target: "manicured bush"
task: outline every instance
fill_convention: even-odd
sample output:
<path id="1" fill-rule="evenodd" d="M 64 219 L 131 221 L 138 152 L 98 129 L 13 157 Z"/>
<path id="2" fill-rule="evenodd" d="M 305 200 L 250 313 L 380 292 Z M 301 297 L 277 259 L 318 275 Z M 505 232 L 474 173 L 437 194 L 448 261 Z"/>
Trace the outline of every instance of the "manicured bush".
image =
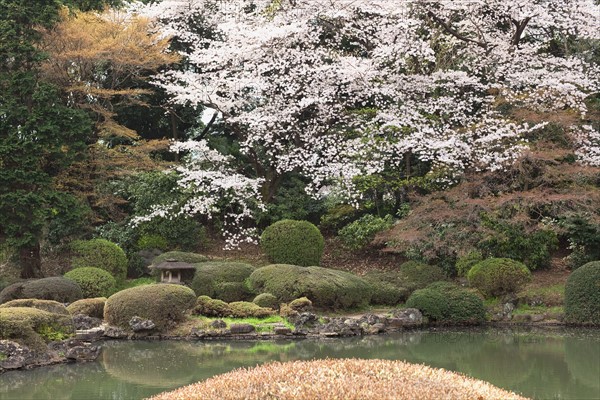
<path id="1" fill-rule="evenodd" d="M 156 284 L 135 287 L 118 292 L 108 298 L 104 308 L 104 318 L 109 324 L 129 329 L 129 321 L 134 316 L 152 320 L 156 325 L 157 330 L 162 331 L 167 329 L 176 323 L 183 320 L 185 312 L 192 308 L 197 300 L 193 290 L 184 286 L 171 284 Z"/>
<path id="2" fill-rule="evenodd" d="M 407 281 L 406 277 L 398 271 L 368 271 L 362 278 L 370 284 L 372 288 L 372 296 L 371 303 L 378 305 L 389 305 L 393 306 L 403 302 L 407 299 L 410 292 L 405 286 Z"/>
<path id="3" fill-rule="evenodd" d="M 82 298 L 82 291 L 78 284 L 68 279 L 61 277 L 50 277 L 46 278 L 21 281 L 8 286 L 0 292 L 0 304 L 4 303 L 11 300 L 20 299 L 38 299 L 53 300 L 62 303 L 69 303 Z"/>
<path id="4" fill-rule="evenodd" d="M 217 299 L 213 299 L 208 296 L 203 295 L 198 297 L 192 312 L 195 315 L 201 315 L 209 317 L 228 317 L 232 315 L 232 311 L 228 303 Z"/>
<path id="5" fill-rule="evenodd" d="M 300 297 L 302 298 L 295 299 L 290 302 L 289 305 L 290 308 L 295 311 L 302 312 L 308 311 L 312 309 L 312 301 L 306 297 Z"/>
<path id="6" fill-rule="evenodd" d="M 377 233 L 391 228 L 394 222 L 392 216 L 388 215 L 384 218 L 383 218 L 369 214 L 367 214 L 339 230 L 338 235 L 344 245 L 348 248 L 353 250 L 357 250 L 367 247 L 372 241 Z"/>
<path id="7" fill-rule="evenodd" d="M 261 247 L 271 262 L 278 263 L 284 263 L 303 266 L 319 266 L 324 247 L 324 239 L 317 227 L 311 223 L 306 221 L 286 220 L 281 220 L 267 227 L 262 234 L 260 239 Z"/>
<path id="8" fill-rule="evenodd" d="M 523 263 L 507 258 L 491 258 L 482 261 L 474 265 L 468 273 L 467 276 L 470 285 L 478 289 L 484 296 L 489 297 L 501 296 L 510 293 L 514 293 L 531 280 L 531 273 Z"/>
<path id="9" fill-rule="evenodd" d="M 431 322 L 443 324 L 470 325 L 483 323 L 485 320 L 485 308 L 482 299 L 474 293 L 448 282 L 436 282 L 423 289 L 416 290 L 406 301 L 406 307 L 415 308 L 419 309 Z"/>
<path id="10" fill-rule="evenodd" d="M 71 270 L 64 275 L 64 277 L 77 283 L 81 287 L 84 298 L 105 297 L 110 296 L 115 291 L 116 285 L 116 279 L 107 271 L 99 268 L 91 267 L 82 267 Z"/>
<path id="11" fill-rule="evenodd" d="M 368 304 L 371 298 L 371 287 L 365 280 L 348 272 L 318 267 L 305 267 L 283 264 L 274 264 L 256 269 L 249 277 L 248 282 L 251 289 L 258 293 L 270 293 L 277 297 L 279 303 L 286 303 L 300 297 L 308 297 L 316 307 L 339 309 L 343 309 L 362 306 Z"/>
<path id="12" fill-rule="evenodd" d="M 483 255 L 478 251 L 472 251 L 467 254 L 459 258 L 456 263 L 456 269 L 457 275 L 462 277 L 466 277 L 471 268 L 476 264 L 484 259 Z"/>
<path id="13" fill-rule="evenodd" d="M 191 286 L 198 296 L 202 295 L 206 295 L 212 298 L 223 300 L 227 302 L 248 300 L 253 297 L 249 290 L 243 283 L 255 269 L 252 265 L 244 263 L 234 262 L 222 261 L 220 262 L 204 262 L 196 265 L 196 271 Z"/>
<path id="14" fill-rule="evenodd" d="M 189 252 L 175 251 L 171 251 L 160 254 L 152 260 L 152 265 L 157 265 L 169 259 L 174 259 L 178 261 L 187 263 L 192 264 L 200 263 L 209 261 L 210 257 L 201 254 Z"/>
<path id="15" fill-rule="evenodd" d="M 122 249 L 116 244 L 104 239 L 94 239 L 86 241 L 77 241 L 73 242 L 71 247 L 75 254 L 71 261 L 72 268 L 89 267 L 96 267 L 108 271 L 117 281 L 117 283 L 123 282 L 126 278 L 128 261 L 126 255 Z"/>
<path id="16" fill-rule="evenodd" d="M 19 299 L 10 301 L 1 305 L 0 304 L 0 308 L 21 307 L 27 307 L 39 309 L 45 311 L 52 313 L 58 314 L 69 315 L 69 313 L 64 305 L 58 302 L 51 300 L 27 299 Z"/>
<path id="17" fill-rule="evenodd" d="M 409 261 L 400 265 L 399 270 L 399 277 L 394 281 L 399 282 L 403 279 L 403 286 L 411 292 L 417 289 L 425 288 L 425 287 L 434 282 L 446 280 L 447 278 L 443 270 L 438 267 L 414 261 Z"/>
<path id="18" fill-rule="evenodd" d="M 585 264 L 574 271 L 569 276 L 565 288 L 565 322 L 573 324 L 579 324 L 600 325 L 600 261 L 594 261 Z"/>
<path id="19" fill-rule="evenodd" d="M 277 314 L 274 310 L 270 308 L 264 308 L 257 305 L 251 302 L 238 301 L 229 303 L 230 308 L 232 313 L 231 316 L 235 318 L 247 318 L 251 317 L 258 318 L 262 318 Z"/>
<path id="20" fill-rule="evenodd" d="M 267 308 L 278 309 L 279 307 L 279 301 L 278 301 L 276 296 L 275 296 L 270 293 L 262 293 L 258 295 L 253 299 L 253 303 L 261 307 Z"/>
<path id="21" fill-rule="evenodd" d="M 28 307 L 13 307 L 9 308 L 0 308 L 0 339 L 7 339 L 15 341 L 30 348 L 35 351 L 43 351 L 46 347 L 45 342 L 52 340 L 58 340 L 65 339 L 74 332 L 74 326 L 70 315 L 66 314 L 57 314 L 34 308 Z"/>
<path id="22" fill-rule="evenodd" d="M 107 298 L 105 297 L 99 297 L 95 298 L 88 298 L 76 301 L 70 304 L 67 308 L 68 312 L 72 315 L 82 314 L 88 316 L 102 319 L 104 316 L 104 308 Z"/>

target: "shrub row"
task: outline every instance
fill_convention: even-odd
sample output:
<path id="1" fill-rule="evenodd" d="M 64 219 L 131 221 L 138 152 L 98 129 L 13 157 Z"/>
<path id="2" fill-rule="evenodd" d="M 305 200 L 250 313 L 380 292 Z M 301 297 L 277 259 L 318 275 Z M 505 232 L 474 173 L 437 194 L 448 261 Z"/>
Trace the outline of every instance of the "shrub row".
<path id="1" fill-rule="evenodd" d="M 0 304 L 17 299 L 36 299 L 53 300 L 62 303 L 69 303 L 82 298 L 83 294 L 81 289 L 78 284 L 68 279 L 61 277 L 50 277 L 48 278 L 27 280 L 18 282 L 8 286 L 0 292 Z"/>

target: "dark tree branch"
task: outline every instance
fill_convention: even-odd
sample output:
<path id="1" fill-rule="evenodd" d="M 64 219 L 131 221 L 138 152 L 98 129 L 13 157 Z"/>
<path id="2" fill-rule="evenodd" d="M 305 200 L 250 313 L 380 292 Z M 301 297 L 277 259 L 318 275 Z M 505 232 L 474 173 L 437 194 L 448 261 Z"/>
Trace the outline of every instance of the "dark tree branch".
<path id="1" fill-rule="evenodd" d="M 531 19 L 531 17 L 528 17 L 521 21 L 518 21 L 514 19 L 512 19 L 512 21 L 516 28 L 516 30 L 511 41 L 512 46 L 518 46 L 520 42 L 523 33 L 528 23 Z"/>
<path id="2" fill-rule="evenodd" d="M 457 38 L 458 39 L 468 43 L 473 43 L 485 49 L 487 49 L 488 46 L 486 42 L 473 39 L 467 37 L 462 34 L 455 29 L 451 27 L 451 25 L 435 15 L 429 10 L 428 15 L 432 20 L 438 24 L 449 34 Z"/>

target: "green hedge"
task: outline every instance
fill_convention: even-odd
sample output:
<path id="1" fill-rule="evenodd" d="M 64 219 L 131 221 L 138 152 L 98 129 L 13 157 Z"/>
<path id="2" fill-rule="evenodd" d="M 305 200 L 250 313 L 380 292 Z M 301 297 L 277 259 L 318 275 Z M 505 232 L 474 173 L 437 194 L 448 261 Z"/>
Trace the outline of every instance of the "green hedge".
<path id="1" fill-rule="evenodd" d="M 196 264 L 196 271 L 191 286 L 197 296 L 205 295 L 213 298 L 222 300 L 227 302 L 249 300 L 254 297 L 244 282 L 256 268 L 251 265 L 246 263 L 222 261 L 220 262 L 207 262 Z"/>
<path id="2" fill-rule="evenodd" d="M 482 299 L 474 293 L 448 282 L 436 282 L 423 289 L 416 290 L 408 299 L 405 307 L 418 308 L 432 323 L 459 325 L 470 325 L 479 324 L 485 322 L 485 308 Z"/>
<path id="3" fill-rule="evenodd" d="M 270 293 L 262 293 L 258 295 L 253 299 L 253 303 L 261 307 L 267 308 L 271 308 L 275 310 L 279 308 L 279 302 L 277 298 L 277 297 Z"/>
<path id="4" fill-rule="evenodd" d="M 134 316 L 152 320 L 156 325 L 157 330 L 163 331 L 180 321 L 184 320 L 185 312 L 193 307 L 196 301 L 196 297 L 193 290 L 184 286 L 172 284 L 156 284 L 135 287 L 118 292 L 108 298 L 104 308 L 104 318 L 109 324 L 129 329 L 129 321 Z"/>
<path id="5" fill-rule="evenodd" d="M 393 306 L 406 301 L 410 292 L 406 287 L 406 279 L 404 275 L 397 271 L 368 271 L 362 278 L 370 284 L 372 288 L 372 296 L 371 303 L 378 305 L 388 305 Z"/>
<path id="6" fill-rule="evenodd" d="M 200 315 L 210 317 L 228 317 L 232 315 L 232 311 L 228 303 L 218 299 L 213 299 L 208 296 L 202 295 L 197 298 L 193 311 L 193 315 Z"/>
<path id="7" fill-rule="evenodd" d="M 152 265 L 157 265 L 169 259 L 174 259 L 178 261 L 193 264 L 209 261 L 210 257 L 200 254 L 191 252 L 175 251 L 171 251 L 160 254 L 152 260 Z"/>
<path id="8" fill-rule="evenodd" d="M 25 307 L 13 307 L 9 308 L 0 308 L 0 339 L 6 339 L 15 341 L 32 349 L 40 352 L 46 350 L 46 342 L 65 339 L 74 332 L 74 326 L 70 315 L 52 313 L 35 308 Z"/>
<path id="9" fill-rule="evenodd" d="M 565 288 L 565 322 L 573 324 L 600 325 L 600 261 L 594 261 L 585 264 L 574 271 L 568 277 Z"/>
<path id="10" fill-rule="evenodd" d="M 56 301 L 50 300 L 28 299 L 19 299 L 10 301 L 1 305 L 0 304 L 0 308 L 25 307 L 34 308 L 38 309 L 52 313 L 58 314 L 69 315 L 67 308 L 62 304 Z"/>
<path id="11" fill-rule="evenodd" d="M 72 243 L 71 248 L 75 254 L 71 261 L 72 268 L 89 267 L 96 267 L 107 271 L 116 279 L 117 283 L 121 283 L 126 279 L 128 262 L 125 252 L 116 244 L 104 239 L 94 239 L 85 241 L 76 241 Z"/>
<path id="12" fill-rule="evenodd" d="M 78 284 L 68 279 L 61 277 L 50 277 L 46 278 L 21 281 L 8 286 L 0 292 L 0 304 L 17 299 L 36 299 L 53 300 L 62 303 L 70 303 L 83 297 L 82 291 Z"/>
<path id="13" fill-rule="evenodd" d="M 261 247 L 271 262 L 304 266 L 315 266 L 319 265 L 323 253 L 324 245 L 324 240 L 322 235 L 317 227 L 308 221 L 282 220 L 267 227 L 262 234 L 260 239 Z"/>
<path id="14" fill-rule="evenodd" d="M 371 285 L 361 278 L 348 272 L 318 267 L 305 267 L 283 264 L 274 264 L 256 269 L 249 277 L 248 282 L 251 289 L 257 293 L 270 293 L 277 297 L 279 303 L 286 303 L 301 297 L 308 297 L 316 307 L 339 309 L 344 309 L 363 306 L 369 303 L 372 293 Z"/>
<path id="15" fill-rule="evenodd" d="M 446 280 L 447 276 L 441 268 L 416 261 L 409 261 L 400 265 L 399 270 L 399 276 L 395 282 L 402 282 L 399 280 L 403 280 L 403 285 L 409 292 L 413 292 L 415 290 L 424 288 L 434 282 Z"/>
<path id="16" fill-rule="evenodd" d="M 96 298 L 88 298 L 76 301 L 67 306 L 67 311 L 72 315 L 82 314 L 88 316 L 102 319 L 104 316 L 104 308 L 107 298 L 105 297 L 98 297 Z"/>
<path id="17" fill-rule="evenodd" d="M 107 297 L 111 295 L 115 291 L 116 285 L 116 279 L 107 271 L 99 268 L 91 267 L 82 267 L 80 268 L 76 268 L 66 273 L 64 277 L 77 283 L 81 287 L 84 298 Z"/>
<path id="18" fill-rule="evenodd" d="M 531 273 L 523 263 L 507 258 L 491 258 L 482 261 L 474 265 L 468 273 L 467 276 L 470 285 L 478 289 L 486 298 L 490 297 L 501 296 L 510 293 L 515 293 L 527 283 L 531 281 Z"/>
<path id="19" fill-rule="evenodd" d="M 232 313 L 231 316 L 235 318 L 248 318 L 252 317 L 257 318 L 262 318 L 277 314 L 273 309 L 261 307 L 251 302 L 238 301 L 229 303 L 230 308 Z"/>

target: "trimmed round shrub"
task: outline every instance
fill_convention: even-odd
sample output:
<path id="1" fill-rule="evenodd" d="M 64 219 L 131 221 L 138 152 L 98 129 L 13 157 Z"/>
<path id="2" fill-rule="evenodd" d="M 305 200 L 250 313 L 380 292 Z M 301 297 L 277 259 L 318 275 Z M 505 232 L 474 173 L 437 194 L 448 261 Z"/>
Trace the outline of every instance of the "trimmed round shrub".
<path id="1" fill-rule="evenodd" d="M 295 299 L 290 302 L 289 305 L 290 308 L 295 311 L 302 312 L 308 311 L 312 309 L 312 301 L 306 297 L 300 297 L 302 298 Z"/>
<path id="2" fill-rule="evenodd" d="M 244 282 L 256 268 L 251 265 L 246 263 L 221 261 L 219 262 L 204 262 L 196 265 L 196 271 L 194 277 L 190 286 L 198 296 L 203 295 L 222 300 L 227 302 L 248 300 L 252 298 L 252 294 L 246 286 Z"/>
<path id="3" fill-rule="evenodd" d="M 74 332 L 74 326 L 70 315 L 52 313 L 39 309 L 28 307 L 8 307 L 6 308 L 0 308 L 0 339 L 7 339 L 15 341 L 30 348 L 35 351 L 44 351 L 46 348 L 46 342 L 65 339 Z"/>
<path id="4" fill-rule="evenodd" d="M 287 303 L 300 297 L 308 297 L 316 307 L 339 309 L 344 309 L 363 306 L 368 304 L 371 298 L 371 287 L 366 281 L 352 273 L 319 267 L 302 267 L 294 265 L 280 264 L 273 264 L 255 270 L 248 279 L 249 288 L 257 293 L 270 293 L 277 297 L 279 303 Z"/>
<path id="5" fill-rule="evenodd" d="M 109 296 L 114 292 L 116 285 L 116 280 L 109 272 L 99 268 L 91 267 L 82 267 L 71 270 L 64 275 L 64 277 L 77 283 L 81 287 L 84 298 L 105 297 Z"/>
<path id="6" fill-rule="evenodd" d="M 416 290 L 406 301 L 406 307 L 419 309 L 431 322 L 442 324 L 463 325 L 471 325 L 483 323 L 485 320 L 485 308 L 482 299 L 470 290 L 463 289 L 449 282 L 436 282 L 423 289 Z"/>
<path id="7" fill-rule="evenodd" d="M 210 260 L 210 257 L 200 254 L 191 252 L 175 251 L 170 251 L 161 254 L 156 257 L 152 260 L 152 265 L 157 265 L 169 259 L 174 259 L 178 261 L 193 264 L 205 262 Z"/>
<path id="8" fill-rule="evenodd" d="M 482 261 L 474 265 L 468 273 L 467 277 L 470 285 L 478 289 L 486 298 L 498 296 L 516 292 L 531 280 L 531 273 L 523 263 L 507 258 L 491 258 Z"/>
<path id="9" fill-rule="evenodd" d="M 406 286 L 407 279 L 405 277 L 402 273 L 395 271 L 368 271 L 362 278 L 370 284 L 372 288 L 372 296 L 371 303 L 378 305 L 389 305 L 394 306 L 405 301 L 410 293 Z"/>
<path id="10" fill-rule="evenodd" d="M 573 324 L 600 325 L 600 261 L 594 261 L 585 264 L 574 271 L 568 277 L 565 288 L 565 322 Z"/>
<path id="11" fill-rule="evenodd" d="M 76 301 L 72 303 L 66 308 L 71 315 L 83 314 L 88 316 L 102 319 L 104 316 L 104 308 L 107 298 L 105 297 L 98 297 L 96 298 L 88 298 Z"/>
<path id="12" fill-rule="evenodd" d="M 414 261 L 409 261 L 400 265 L 398 278 L 394 279 L 398 285 L 401 281 L 403 285 L 409 292 L 413 292 L 414 290 L 424 288 L 433 282 L 442 281 L 447 279 L 446 275 L 442 269 L 438 267 Z"/>
<path id="13" fill-rule="evenodd" d="M 209 317 L 228 317 L 232 315 L 232 311 L 228 303 L 217 299 L 213 299 L 208 296 L 203 295 L 198 297 L 192 312 L 195 315 L 201 315 Z"/>
<path id="14" fill-rule="evenodd" d="M 258 295 L 253 299 L 253 303 L 261 307 L 274 309 L 275 310 L 279 308 L 279 302 L 277 299 L 277 297 L 270 293 L 262 293 Z"/>
<path id="15" fill-rule="evenodd" d="M 302 266 L 319 266 L 324 247 L 324 240 L 322 235 L 317 227 L 308 221 L 286 220 L 281 220 L 267 227 L 262 234 L 260 239 L 261 247 L 271 262 L 275 263 L 290 264 Z"/>
<path id="16" fill-rule="evenodd" d="M 484 259 L 483 255 L 478 251 L 472 251 L 467 254 L 459 258 L 456 263 L 455 268 L 458 276 L 466 277 L 471 268 L 476 264 Z"/>
<path id="17" fill-rule="evenodd" d="M 71 247 L 75 254 L 71 260 L 71 264 L 73 268 L 90 267 L 96 267 L 108 271 L 116 280 L 118 284 L 126 279 L 128 262 L 125 252 L 116 244 L 104 239 L 93 239 L 85 241 L 76 241 L 72 243 Z"/>
<path id="18" fill-rule="evenodd" d="M 50 277 L 46 278 L 21 281 L 8 286 L 0 292 L 0 304 L 4 303 L 11 300 L 20 299 L 36 299 L 53 300 L 62 303 L 70 303 L 83 297 L 82 291 L 78 284 L 68 279 L 61 277 Z"/>
<path id="19" fill-rule="evenodd" d="M 231 316 L 235 318 L 248 318 L 252 317 L 257 318 L 264 318 L 276 314 L 274 310 L 270 308 L 264 308 L 257 305 L 251 302 L 245 302 L 241 301 L 237 302 L 228 303 L 231 310 Z"/>
<path id="20" fill-rule="evenodd" d="M 104 318 L 109 324 L 129 329 L 129 322 L 132 317 L 137 316 L 143 319 L 150 319 L 155 323 L 157 330 L 162 331 L 185 319 L 185 312 L 192 308 L 197 300 L 193 290 L 185 286 L 170 284 L 155 284 L 135 287 L 118 292 L 108 298 L 104 308 Z"/>
<path id="21" fill-rule="evenodd" d="M 19 307 L 27 307 L 34 308 L 52 313 L 58 314 L 69 315 L 67 308 L 62 304 L 58 302 L 51 300 L 27 299 L 19 299 L 10 301 L 1 305 L 0 304 L 0 308 Z"/>

